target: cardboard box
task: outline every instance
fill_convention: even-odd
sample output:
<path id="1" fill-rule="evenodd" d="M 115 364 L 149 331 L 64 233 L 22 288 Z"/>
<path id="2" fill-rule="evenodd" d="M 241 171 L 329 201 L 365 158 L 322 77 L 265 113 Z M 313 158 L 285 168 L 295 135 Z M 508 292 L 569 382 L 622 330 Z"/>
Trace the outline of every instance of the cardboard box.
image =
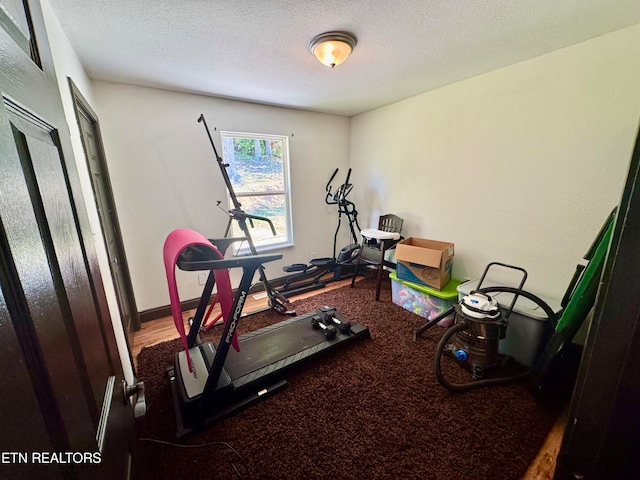
<path id="1" fill-rule="evenodd" d="M 410 237 L 399 242 L 396 246 L 397 275 L 399 279 L 428 286 L 438 290 L 444 287 L 450 280 L 452 271 L 454 252 L 454 243 L 444 242 L 414 237 Z"/>

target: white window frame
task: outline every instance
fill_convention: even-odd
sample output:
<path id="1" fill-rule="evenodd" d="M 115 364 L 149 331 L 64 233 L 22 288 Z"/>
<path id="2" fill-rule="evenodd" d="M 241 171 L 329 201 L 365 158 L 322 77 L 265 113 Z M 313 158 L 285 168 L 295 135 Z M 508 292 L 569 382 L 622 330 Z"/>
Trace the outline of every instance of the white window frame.
<path id="1" fill-rule="evenodd" d="M 285 239 L 281 241 L 273 243 L 261 243 L 253 238 L 257 252 L 264 252 L 294 246 L 293 231 L 293 223 L 291 201 L 290 165 L 289 158 L 289 138 L 285 135 L 265 134 L 231 131 L 220 131 L 220 139 L 224 146 L 224 138 L 235 138 L 239 137 L 256 140 L 266 140 L 270 141 L 275 140 L 283 142 L 282 155 L 282 163 L 284 190 L 280 191 L 262 191 L 246 193 L 240 193 L 234 190 L 234 192 L 243 210 L 244 210 L 242 199 L 250 197 L 276 195 L 280 195 L 284 196 L 285 218 Z M 249 247 L 244 241 L 235 254 L 245 254 L 249 253 Z M 234 208 L 229 192 L 227 192 L 227 202 L 230 209 Z M 224 149 L 223 147 L 222 157 L 224 162 L 227 163 L 224 157 Z M 234 219 L 233 223 L 238 223 Z"/>

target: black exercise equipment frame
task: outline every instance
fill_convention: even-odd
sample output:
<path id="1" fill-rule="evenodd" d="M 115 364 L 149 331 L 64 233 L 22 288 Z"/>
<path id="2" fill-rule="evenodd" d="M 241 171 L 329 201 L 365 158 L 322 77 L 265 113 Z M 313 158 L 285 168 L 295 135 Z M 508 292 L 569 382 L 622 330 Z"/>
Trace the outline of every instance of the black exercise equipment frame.
<path id="1" fill-rule="evenodd" d="M 360 231 L 357 217 L 358 212 L 354 203 L 346 198 L 353 189 L 353 184 L 349 183 L 352 169 L 348 169 L 345 182 L 339 186 L 337 190 L 333 192 L 332 183 L 340 168 L 336 168 L 326 185 L 325 204 L 338 206 L 338 221 L 333 240 L 333 256 L 329 258 L 323 258 L 311 259 L 309 264 L 295 264 L 283 268 L 284 271 L 293 274 L 285 278 L 282 286 L 278 288 L 279 293 L 292 295 L 323 288 L 329 283 L 351 276 L 356 272 L 357 266 L 353 261 L 357 256 L 360 247 L 354 226 Z M 347 218 L 350 233 L 353 243 L 343 248 L 336 258 L 337 239 L 344 214 Z"/>
<path id="2" fill-rule="evenodd" d="M 249 214 L 244 211 L 236 195 L 227 171 L 229 164 L 225 164 L 218 153 L 211 134 L 203 114 L 198 117 L 198 123 L 203 123 L 223 178 L 233 204 L 233 208 L 227 211 L 229 218 L 225 232 L 225 237 L 228 237 L 231 231 L 232 222 L 235 220 L 246 238 L 249 249 L 252 255 L 259 255 L 247 224 L 247 219 L 252 226 L 253 220 L 264 221 L 269 225 L 274 237 L 277 233 L 271 220 L 265 217 Z M 290 302 L 285 296 L 270 285 L 265 273 L 264 268 L 260 263 L 257 267 L 260 280 L 267 295 L 269 300 L 269 307 L 281 314 L 286 315 L 295 315 L 295 311 L 287 309 L 286 305 Z M 259 310 L 251 313 L 257 313 L 264 310 Z"/>
<path id="3" fill-rule="evenodd" d="M 358 238 L 354 229 L 354 223 L 360 232 L 361 230 L 357 219 L 358 213 L 354 203 L 348 200 L 347 197 L 353 188 L 353 184 L 348 183 L 353 169 L 349 168 L 348 170 L 345 182 L 339 187 L 334 195 L 331 191 L 331 183 L 340 170 L 337 167 L 327 184 L 326 189 L 325 203 L 329 205 L 338 205 L 338 223 L 334 234 L 333 253 L 334 260 L 336 255 L 337 236 L 340 229 L 342 216 L 344 213 L 347 217 L 351 236 L 353 243 L 359 243 Z"/>
<path id="4" fill-rule="evenodd" d="M 313 328 L 311 321 L 313 317 L 327 311 L 333 313 L 340 322 L 347 323 L 346 319 L 331 307 L 324 307 L 319 310 L 285 320 L 238 337 L 241 353 L 243 345 L 264 340 L 264 349 L 274 350 L 274 338 L 284 338 L 300 330 L 317 336 L 309 346 L 293 341 L 291 349 L 299 349 L 294 353 L 260 364 L 236 377 L 231 376 L 228 367 L 230 349 L 256 271 L 265 263 L 282 258 L 282 254 L 268 254 L 220 259 L 213 249 L 193 244 L 179 255 L 176 264 L 183 271 L 210 271 L 198 307 L 192 320 L 187 338 L 189 349 L 199 348 L 203 359 L 207 348 L 209 364 L 205 386 L 200 394 L 188 400 L 180 369 L 180 357 L 185 351 L 178 352 L 175 356 L 174 366 L 167 370 L 173 396 L 177 428 L 177 438 L 182 438 L 196 432 L 265 398 L 287 386 L 284 374 L 296 365 L 358 338 L 371 338 L 367 327 L 359 324 L 351 325 L 349 331 L 338 331 L 334 339 L 325 339 L 323 333 Z M 211 342 L 202 343 L 199 334 L 207 303 L 215 284 L 214 270 L 242 267 L 242 276 L 234 297 L 232 308 L 223 328 L 217 347 Z M 210 241 L 219 251 L 223 251 L 239 238 L 210 239 Z M 242 354 L 232 351 L 232 359 L 237 364 L 243 360 Z"/>

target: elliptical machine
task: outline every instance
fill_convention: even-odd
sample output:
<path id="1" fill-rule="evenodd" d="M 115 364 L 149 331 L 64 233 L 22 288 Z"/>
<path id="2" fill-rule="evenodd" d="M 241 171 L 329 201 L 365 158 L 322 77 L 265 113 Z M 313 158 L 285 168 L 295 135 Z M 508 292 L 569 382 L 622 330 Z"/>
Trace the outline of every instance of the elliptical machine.
<path id="1" fill-rule="evenodd" d="M 345 180 L 334 193 L 331 185 L 340 169 L 336 168 L 326 186 L 325 204 L 338 206 L 338 223 L 334 235 L 332 258 L 318 258 L 310 260 L 308 264 L 295 264 L 283 267 L 283 271 L 294 275 L 286 277 L 282 286 L 277 289 L 280 294 L 297 294 L 325 287 L 328 283 L 352 276 L 357 266 L 356 261 L 361 247 L 358 241 L 355 227 L 360 232 L 360 227 L 357 219 L 358 213 L 354 203 L 347 199 L 353 188 L 353 184 L 349 183 L 351 172 L 351 167 L 348 171 Z M 342 215 L 346 216 L 351 237 L 352 243 L 342 248 L 336 258 L 337 237 L 341 227 Z"/>

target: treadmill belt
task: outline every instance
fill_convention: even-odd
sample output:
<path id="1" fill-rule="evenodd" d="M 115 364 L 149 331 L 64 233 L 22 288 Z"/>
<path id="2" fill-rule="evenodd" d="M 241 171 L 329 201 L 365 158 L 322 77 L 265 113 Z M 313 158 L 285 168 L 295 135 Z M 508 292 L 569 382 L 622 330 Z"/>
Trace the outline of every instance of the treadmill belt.
<path id="1" fill-rule="evenodd" d="M 321 331 L 312 327 L 309 314 L 287 321 L 273 325 L 273 329 L 246 339 L 240 337 L 240 352 L 236 352 L 233 348 L 230 349 L 225 362 L 224 368 L 233 380 L 237 379 L 286 358 L 290 357 L 319 344 L 325 343 L 326 339 Z"/>

